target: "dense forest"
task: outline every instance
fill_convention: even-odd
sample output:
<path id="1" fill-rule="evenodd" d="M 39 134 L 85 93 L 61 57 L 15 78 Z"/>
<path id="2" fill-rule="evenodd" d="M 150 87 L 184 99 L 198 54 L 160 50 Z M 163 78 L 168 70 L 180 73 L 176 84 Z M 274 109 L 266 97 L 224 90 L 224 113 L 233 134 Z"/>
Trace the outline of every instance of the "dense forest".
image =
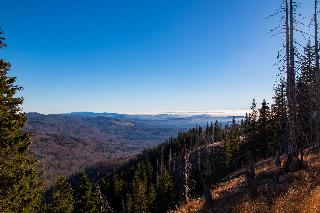
<path id="1" fill-rule="evenodd" d="M 194 197 L 204 197 L 206 207 L 214 205 L 214 198 L 211 194 L 211 188 L 222 181 L 240 174 L 245 174 L 248 193 L 252 198 L 257 195 L 255 163 L 264 159 L 272 158 L 276 167 L 283 173 L 292 172 L 303 169 L 304 151 L 311 148 L 317 150 L 319 145 L 320 135 L 320 82 L 317 1 L 314 1 L 314 14 L 311 27 L 313 31 L 303 46 L 298 38 L 298 34 L 307 35 L 299 29 L 299 6 L 292 0 L 284 0 L 281 9 L 268 18 L 278 15 L 282 16 L 280 26 L 273 31 L 284 36 L 283 50 L 279 52 L 277 64 L 280 70 L 274 89 L 274 96 L 271 104 L 264 100 L 260 105 L 253 99 L 249 112 L 244 119 L 238 120 L 234 118 L 231 125 L 223 125 L 217 121 L 203 126 L 197 126 L 168 139 L 162 144 L 154 148 L 147 149 L 130 160 L 119 165 L 109 175 L 92 175 L 86 171 L 70 178 L 62 177 L 51 188 L 44 190 L 41 186 L 37 162 L 27 155 L 27 151 L 30 144 L 30 134 L 22 130 L 26 120 L 26 116 L 21 110 L 22 99 L 15 94 L 23 88 L 15 85 L 16 78 L 7 76 L 11 65 L 4 60 L 0 61 L 0 154 L 1 163 L 0 178 L 0 212 L 166 212 L 173 209 Z M 5 47 L 4 38 L 0 37 L 0 48 Z M 277 182 L 280 174 L 273 174 L 273 181 Z"/>

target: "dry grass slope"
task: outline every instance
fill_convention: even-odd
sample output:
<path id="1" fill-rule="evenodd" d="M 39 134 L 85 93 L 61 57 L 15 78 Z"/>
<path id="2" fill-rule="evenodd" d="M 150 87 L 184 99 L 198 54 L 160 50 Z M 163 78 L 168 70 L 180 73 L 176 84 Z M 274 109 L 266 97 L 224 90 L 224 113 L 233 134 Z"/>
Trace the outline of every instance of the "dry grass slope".
<path id="1" fill-rule="evenodd" d="M 267 212 L 284 213 L 300 212 L 307 213 L 320 213 L 320 154 L 309 154 L 305 159 L 304 169 L 300 171 L 281 175 L 277 184 L 275 184 L 270 179 L 270 174 L 276 172 L 271 160 L 263 161 L 257 164 L 258 195 L 257 198 L 253 199 L 248 196 L 246 190 L 244 177 L 240 177 L 220 184 L 212 190 L 212 194 L 215 201 L 215 206 L 211 209 L 204 209 L 204 203 L 202 199 L 191 200 L 173 212 L 179 213 L 202 212 L 230 212 L 253 213 L 251 212 L 263 213 Z"/>

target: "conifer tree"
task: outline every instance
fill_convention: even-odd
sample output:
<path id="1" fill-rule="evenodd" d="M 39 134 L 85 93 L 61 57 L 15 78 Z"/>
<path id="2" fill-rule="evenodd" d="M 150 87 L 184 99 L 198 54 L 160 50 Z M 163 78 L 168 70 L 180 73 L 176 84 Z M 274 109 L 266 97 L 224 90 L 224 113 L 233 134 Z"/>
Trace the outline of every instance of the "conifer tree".
<path id="1" fill-rule="evenodd" d="M 173 185 L 170 173 L 167 169 L 163 169 L 161 173 L 160 172 L 159 182 L 159 186 L 157 192 L 157 196 L 158 208 L 159 212 L 166 212 L 168 209 L 168 207 L 172 207 L 173 202 L 175 199 L 175 197 L 173 191 Z"/>
<path id="2" fill-rule="evenodd" d="M 112 206 L 116 209 L 124 209 L 125 191 L 125 182 L 122 177 L 117 174 L 112 178 L 112 190 L 113 194 L 110 197 L 113 202 L 114 206 Z"/>
<path id="3" fill-rule="evenodd" d="M 101 206 L 100 199 L 97 193 L 95 193 L 93 186 L 88 177 L 85 173 L 83 173 L 81 179 L 81 181 L 78 187 L 75 191 L 74 195 L 75 205 L 75 212 L 91 213 L 98 212 Z"/>
<path id="4" fill-rule="evenodd" d="M 234 148 L 232 142 L 228 139 L 227 138 L 224 142 L 225 161 L 225 164 L 228 169 L 232 169 L 234 166 Z"/>
<path id="5" fill-rule="evenodd" d="M 149 204 L 148 204 L 150 212 L 156 212 L 158 208 L 157 207 L 156 203 L 157 199 L 156 201 L 157 196 L 157 192 L 155 187 L 154 184 L 151 183 L 150 187 L 149 188 L 149 192 L 148 196 L 149 198 L 148 200 Z"/>
<path id="6" fill-rule="evenodd" d="M 263 158 L 270 155 L 269 144 L 270 146 L 271 140 L 271 133 L 270 118 L 271 114 L 270 109 L 265 99 L 264 99 L 262 103 L 261 107 L 259 110 L 259 117 L 257 121 L 257 141 L 256 152 L 257 158 Z"/>
<path id="7" fill-rule="evenodd" d="M 240 141 L 239 140 L 240 134 L 240 129 L 238 124 L 234 116 L 232 119 L 232 122 L 230 132 L 231 139 L 236 142 Z"/>
<path id="8" fill-rule="evenodd" d="M 60 213 L 69 213 L 73 212 L 74 208 L 73 191 L 70 184 L 68 182 L 65 177 L 60 177 L 54 187 L 53 186 L 52 201 L 51 212 Z"/>
<path id="9" fill-rule="evenodd" d="M 8 76 L 8 72 L 10 69 L 10 64 L 4 60 L 0 59 L 0 212 L 34 212 L 40 202 L 41 192 L 41 185 L 38 172 L 36 170 L 35 165 L 35 161 L 28 157 L 27 151 L 31 143 L 30 138 L 30 134 L 23 131 L 23 128 L 27 120 L 26 114 L 22 112 L 21 104 L 23 103 L 23 97 L 16 97 L 16 93 L 22 90 L 22 87 L 15 84 L 17 78 Z M 5 47 L 4 40 L 2 36 L 3 32 L 0 32 L 0 49 Z"/>
<path id="10" fill-rule="evenodd" d="M 273 146 L 275 162 L 276 166 L 280 167 L 280 155 L 286 144 L 287 136 L 287 119 L 288 121 L 287 114 L 287 103 L 285 95 L 286 94 L 285 89 L 286 89 L 285 82 L 283 78 L 280 78 L 280 82 L 279 83 L 274 89 L 275 93 L 273 99 L 272 109 L 271 115 L 272 113 L 271 123 Z"/>
<path id="11" fill-rule="evenodd" d="M 149 207 L 148 203 L 147 184 L 147 177 L 138 169 L 135 173 L 132 185 L 132 191 L 129 197 L 130 206 L 129 204 L 130 211 L 128 212 L 148 212 Z"/>
<path id="12" fill-rule="evenodd" d="M 257 142 L 257 124 L 258 114 L 257 107 L 255 99 L 253 99 L 252 104 L 250 108 L 251 109 L 251 113 L 247 114 L 244 123 L 244 132 L 245 140 L 247 145 L 247 149 L 250 150 L 254 160 L 256 160 L 256 156 Z"/>
<path id="13" fill-rule="evenodd" d="M 202 160 L 201 168 L 200 172 L 201 174 L 200 176 L 202 184 L 204 200 L 205 200 L 205 205 L 208 209 L 209 208 L 213 205 L 213 201 L 211 193 L 211 187 L 210 183 L 211 183 L 210 179 L 212 179 L 212 177 L 211 172 L 212 168 L 210 168 L 210 164 L 208 158 Z"/>
<path id="14" fill-rule="evenodd" d="M 299 62 L 301 71 L 297 83 L 297 100 L 298 106 L 297 110 L 298 126 L 298 130 L 297 134 L 298 142 L 301 158 L 303 157 L 303 149 L 312 144 L 314 137 L 314 126 L 312 120 L 312 114 L 315 109 L 315 104 L 316 100 L 313 88 L 316 82 L 316 78 L 313 65 L 314 57 L 314 53 L 310 41 L 309 41 L 307 45 L 304 49 L 304 53 L 301 58 Z"/>
<path id="15" fill-rule="evenodd" d="M 222 139 L 221 127 L 220 123 L 216 120 L 216 123 L 215 121 L 213 131 L 214 137 L 214 141 L 216 142 L 220 142 Z"/>

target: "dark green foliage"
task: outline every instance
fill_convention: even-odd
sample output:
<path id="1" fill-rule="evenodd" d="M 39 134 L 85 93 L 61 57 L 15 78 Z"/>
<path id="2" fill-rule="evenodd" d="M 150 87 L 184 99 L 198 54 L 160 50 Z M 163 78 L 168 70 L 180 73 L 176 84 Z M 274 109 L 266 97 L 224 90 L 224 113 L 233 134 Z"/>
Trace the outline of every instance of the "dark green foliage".
<path id="1" fill-rule="evenodd" d="M 132 185 L 132 191 L 129 195 L 131 199 L 131 203 L 129 207 L 130 211 L 128 212 L 148 212 L 149 207 L 150 208 L 149 204 L 148 195 L 148 185 L 146 173 L 145 169 L 145 165 L 139 165 L 138 168 L 135 173 Z"/>
<path id="2" fill-rule="evenodd" d="M 47 192 L 44 198 L 41 208 L 41 212 L 55 213 L 74 212 L 108 212 L 111 208 L 108 202 L 102 194 L 99 185 L 93 183 L 88 177 L 87 173 L 82 173 L 78 176 L 76 176 L 68 181 L 63 177 L 59 178 L 55 185 L 50 189 Z M 104 181 L 99 182 L 101 185 L 106 184 Z"/>
<path id="3" fill-rule="evenodd" d="M 173 202 L 175 199 L 175 195 L 173 185 L 172 178 L 169 171 L 168 170 L 164 168 L 160 173 L 158 182 L 157 194 L 156 198 L 157 206 L 160 208 L 155 210 L 157 211 L 155 212 L 164 212 L 166 211 L 168 207 L 173 207 L 174 202 Z"/>
<path id="4" fill-rule="evenodd" d="M 64 177 L 60 177 L 57 182 L 53 188 L 52 197 L 52 203 L 50 212 L 61 213 L 69 213 L 73 212 L 74 208 L 73 191 L 70 184 L 67 181 Z"/>
<path id="5" fill-rule="evenodd" d="M 315 137 L 314 132 L 314 125 L 312 117 L 312 112 L 316 110 L 316 94 L 314 93 L 314 89 L 316 82 L 316 74 L 313 62 L 314 60 L 314 51 L 309 41 L 304 49 L 304 53 L 300 60 L 301 71 L 297 83 L 297 91 L 298 113 L 298 130 L 297 134 L 299 145 L 299 147 L 306 147 L 311 145 Z"/>
<path id="6" fill-rule="evenodd" d="M 35 161 L 28 157 L 27 150 L 30 145 L 30 134 L 25 132 L 22 130 L 27 120 L 26 115 L 22 112 L 21 105 L 24 99 L 20 97 L 16 97 L 16 93 L 22 90 L 22 87 L 15 85 L 16 79 L 15 77 L 9 77 L 8 72 L 10 69 L 10 64 L 2 59 L 0 61 L 0 163 L 0 212 L 34 212 L 38 207 L 41 196 L 41 184 L 39 178 L 39 174 L 36 170 L 35 165 Z M 3 42 L 2 33 L 0 33 L 0 49 L 5 46 Z"/>
<path id="7" fill-rule="evenodd" d="M 272 154 L 273 146 L 272 140 L 273 140 L 272 136 L 273 132 L 272 125 L 272 119 L 271 112 L 270 108 L 264 99 L 261 105 L 261 108 L 257 110 L 256 102 L 253 100 L 251 108 L 251 113 L 247 114 L 243 123 L 243 132 L 245 141 L 245 150 L 250 151 L 255 162 L 256 160 L 262 159 Z"/>
<path id="8" fill-rule="evenodd" d="M 264 99 L 259 110 L 259 116 L 257 122 L 257 137 L 256 154 L 255 154 L 257 159 L 261 159 L 271 155 L 270 154 L 269 152 L 271 149 L 272 137 L 271 130 L 271 113 L 270 108 L 267 103 Z"/>
<path id="9" fill-rule="evenodd" d="M 252 170 L 252 177 L 254 177 L 254 161 L 270 157 L 277 151 L 279 156 L 284 150 L 282 144 L 285 144 L 287 119 L 287 113 L 285 93 L 285 85 L 282 80 L 275 91 L 274 102 L 270 110 L 268 103 L 264 100 L 259 109 L 254 99 L 251 108 L 251 112 L 246 115 L 245 119 L 239 120 L 233 118 L 231 123 L 223 126 L 218 122 L 208 124 L 205 129 L 198 126 L 186 132 L 180 132 L 176 138 L 170 138 L 164 143 L 155 148 L 147 149 L 123 166 L 119 168 L 106 177 L 98 181 L 101 190 L 100 197 L 93 189 L 93 185 L 85 175 L 74 191 L 75 202 L 75 212 L 101 212 L 103 201 L 116 212 L 166 212 L 183 202 L 185 198 L 181 194 L 185 189 L 187 183 L 189 197 L 205 196 L 206 205 L 213 204 L 210 191 L 213 186 L 223 180 L 228 174 L 244 167 L 249 159 Z M 184 164 L 186 152 L 188 157 L 188 181 L 184 182 L 185 169 Z M 249 157 L 244 157 L 247 153 L 251 153 Z M 254 183 L 255 179 L 253 178 L 250 183 Z"/>
<path id="10" fill-rule="evenodd" d="M 283 78 L 280 78 L 280 82 L 279 83 L 275 88 L 275 94 L 273 98 L 274 102 L 272 105 L 271 114 L 271 123 L 273 154 L 278 156 L 276 157 L 279 158 L 280 153 L 284 150 L 285 150 L 287 135 L 287 125 L 288 121 L 287 112 L 287 103 L 285 95 L 285 88 L 286 90 L 285 82 Z"/>
<path id="11" fill-rule="evenodd" d="M 244 123 L 244 127 L 243 133 L 244 131 L 245 140 L 249 151 L 254 154 L 256 153 L 257 145 L 257 133 L 258 125 L 257 127 L 258 112 L 256 108 L 256 102 L 254 98 L 252 104 L 250 108 L 251 109 L 251 113 L 247 114 L 246 115 Z M 254 157 L 255 159 L 255 154 Z"/>
<path id="12" fill-rule="evenodd" d="M 98 212 L 101 207 L 101 202 L 100 198 L 98 194 L 95 190 L 92 183 L 89 179 L 87 175 L 83 173 L 79 184 L 76 189 L 75 187 L 74 194 L 74 208 L 75 212 L 79 212 L 88 213 Z"/>
<path id="13" fill-rule="evenodd" d="M 217 120 L 214 124 L 213 135 L 214 133 L 214 141 L 218 142 L 222 140 L 222 138 L 223 138 L 221 125 Z"/>
<path id="14" fill-rule="evenodd" d="M 146 150 L 112 174 L 103 179 L 102 192 L 108 199 L 112 208 L 117 212 L 165 212 L 184 201 L 181 195 L 185 183 L 182 177 L 184 170 L 182 151 L 183 149 L 188 153 L 189 171 L 188 183 L 189 191 L 189 197 L 201 196 L 208 193 L 204 190 L 213 186 L 224 178 L 229 173 L 242 167 L 237 158 L 248 150 L 248 144 L 245 138 L 244 132 L 245 122 L 238 121 L 234 118 L 232 123 L 223 127 L 217 122 L 208 126 L 204 129 L 200 127 L 193 128 L 186 132 L 179 133 L 177 137 L 168 139 L 166 143 L 162 144 L 155 148 Z M 259 121 L 263 125 L 266 119 L 264 115 L 258 116 L 259 112 L 254 105 L 253 114 L 249 117 L 255 121 L 251 123 L 254 132 L 250 132 L 253 147 L 258 147 L 257 136 Z M 266 104 L 259 110 L 269 116 L 270 112 Z M 261 134 L 266 134 L 267 130 L 264 128 Z"/>

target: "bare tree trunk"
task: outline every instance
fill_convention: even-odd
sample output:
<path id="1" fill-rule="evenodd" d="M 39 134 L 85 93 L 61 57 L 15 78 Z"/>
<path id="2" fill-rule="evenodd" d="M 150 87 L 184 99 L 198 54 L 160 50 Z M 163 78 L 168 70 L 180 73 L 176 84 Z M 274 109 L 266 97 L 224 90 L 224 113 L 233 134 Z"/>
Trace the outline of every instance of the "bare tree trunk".
<path id="1" fill-rule="evenodd" d="M 280 155 L 280 148 L 278 147 L 276 147 L 274 160 L 276 168 L 280 168 L 281 164 Z"/>
<path id="2" fill-rule="evenodd" d="M 319 68 L 319 52 L 318 35 L 318 30 L 317 13 L 317 0 L 315 0 L 314 11 L 315 9 L 314 13 L 314 17 L 315 31 L 315 51 L 316 69 L 318 72 Z"/>
<path id="3" fill-rule="evenodd" d="M 319 49 L 318 34 L 318 30 L 317 11 L 317 5 L 318 1 L 316 0 L 315 1 L 314 10 L 314 14 L 315 32 L 315 51 L 316 65 L 315 69 L 316 73 L 316 82 L 315 89 L 316 99 L 316 103 L 315 121 L 315 130 L 316 134 L 315 135 L 315 139 L 316 145 L 319 145 L 320 143 L 320 78 L 319 59 Z"/>
<path id="4" fill-rule="evenodd" d="M 287 66 L 287 88 L 288 110 L 288 130 L 289 134 L 288 141 L 288 157 L 286 166 L 289 171 L 293 171 L 298 169 L 299 165 L 298 156 L 298 148 L 296 138 L 297 109 L 296 89 L 295 74 L 295 61 L 294 38 L 294 15 L 293 0 L 290 0 L 290 10 L 287 5 L 288 0 L 286 0 L 286 36 L 287 36 L 286 40 Z M 288 26 L 290 21 L 290 27 Z M 289 49 L 289 54 L 288 52 Z M 289 65 L 288 63 L 289 60 Z"/>
<path id="5" fill-rule="evenodd" d="M 249 151 L 246 158 L 246 166 L 245 164 L 246 169 L 245 174 L 247 182 L 247 183 L 249 190 L 251 196 L 254 197 L 257 195 L 257 189 L 255 175 L 255 169 L 253 159 L 251 152 L 252 151 Z"/>
<path id="6" fill-rule="evenodd" d="M 107 213 L 111 212 L 110 213 L 114 212 L 114 211 L 109 204 L 108 200 L 103 197 L 99 186 L 98 184 L 95 190 L 95 191 L 97 194 L 100 200 L 101 204 L 100 208 L 99 213 Z M 123 204 L 123 210 L 125 209 Z"/>
<path id="7" fill-rule="evenodd" d="M 189 154 L 187 149 L 185 152 L 184 159 L 185 157 L 184 162 L 184 200 L 187 201 L 189 200 L 189 170 L 190 172 L 189 168 L 190 164 L 189 166 Z"/>
<path id="8" fill-rule="evenodd" d="M 286 18 L 286 24 L 285 22 L 286 28 L 286 59 L 287 79 L 287 87 L 288 87 L 290 83 L 289 79 L 290 80 L 289 73 L 290 75 L 290 40 L 289 23 L 289 15 L 288 0 L 286 0 Z M 287 88 L 287 90 L 287 96 L 289 93 Z"/>
<path id="9" fill-rule="evenodd" d="M 200 170 L 202 182 L 203 188 L 203 194 L 205 201 L 205 207 L 208 208 L 212 207 L 214 202 L 212 197 L 211 190 L 211 180 L 210 182 L 211 176 L 211 171 L 210 164 L 207 159 L 204 159 L 201 165 L 201 170 Z"/>
<path id="10" fill-rule="evenodd" d="M 180 169 L 181 181 L 180 190 L 179 195 L 180 193 L 180 198 L 182 201 L 186 201 L 190 198 L 188 198 L 189 192 L 189 155 L 188 153 L 185 145 L 183 145 L 181 149 L 181 157 L 180 155 L 181 161 Z"/>

